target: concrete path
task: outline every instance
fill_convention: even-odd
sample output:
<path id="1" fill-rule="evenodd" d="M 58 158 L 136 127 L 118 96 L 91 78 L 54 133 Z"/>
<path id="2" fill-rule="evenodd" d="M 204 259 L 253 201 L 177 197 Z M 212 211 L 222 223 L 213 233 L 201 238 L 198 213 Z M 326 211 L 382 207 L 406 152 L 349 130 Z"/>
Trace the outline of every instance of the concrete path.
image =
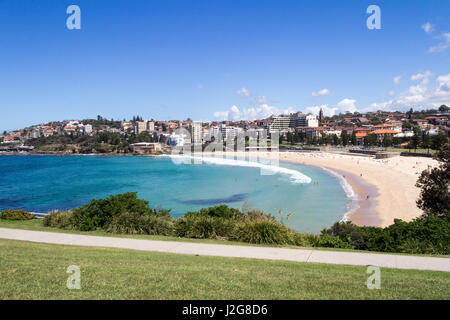
<path id="1" fill-rule="evenodd" d="M 450 272 L 450 258 L 407 256 L 387 254 L 379 254 L 352 252 L 343 252 L 319 250 L 277 248 L 248 246 L 209 244 L 169 241 L 142 240 L 136 239 L 93 236 L 23 230 L 4 228 L 0 228 L 0 238 L 53 244 L 116 248 L 192 255 L 248 258 L 302 262 L 366 266 L 376 266 L 389 268 L 408 269 L 443 271 Z"/>

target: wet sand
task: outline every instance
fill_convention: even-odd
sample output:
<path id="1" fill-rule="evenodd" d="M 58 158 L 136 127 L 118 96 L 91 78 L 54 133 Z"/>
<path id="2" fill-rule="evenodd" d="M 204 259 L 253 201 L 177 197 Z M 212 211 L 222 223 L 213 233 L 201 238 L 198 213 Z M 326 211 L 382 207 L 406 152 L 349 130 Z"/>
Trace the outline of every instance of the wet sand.
<path id="1" fill-rule="evenodd" d="M 379 195 L 376 187 L 366 182 L 359 177 L 351 173 L 336 169 L 331 169 L 335 172 L 341 175 L 350 185 L 355 193 L 359 197 L 356 201 L 358 207 L 354 210 L 346 214 L 348 219 L 348 220 L 355 224 L 359 226 L 380 226 L 381 221 L 377 214 L 375 209 L 377 203 L 376 199 Z"/>

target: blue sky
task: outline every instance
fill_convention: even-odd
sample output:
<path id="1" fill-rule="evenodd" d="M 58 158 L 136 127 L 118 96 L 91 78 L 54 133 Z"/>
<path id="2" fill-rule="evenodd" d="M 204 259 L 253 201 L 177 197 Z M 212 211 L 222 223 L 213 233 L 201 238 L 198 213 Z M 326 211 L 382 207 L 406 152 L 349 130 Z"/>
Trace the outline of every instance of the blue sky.
<path id="1" fill-rule="evenodd" d="M 301 110 L 315 112 L 321 107 L 329 114 L 357 110 L 363 111 L 376 109 L 401 110 L 434 106 L 450 101 L 450 0 L 333 1 L 317 0 L 275 1 L 259 0 L 234 1 L 210 0 L 158 1 L 6 0 L 0 0 L 0 130 L 9 130 L 53 120 L 89 118 L 100 114 L 108 118 L 121 119 L 139 115 L 149 119 L 182 119 L 207 120 L 263 117 L 269 114 Z M 81 7 L 81 30 L 67 30 L 66 25 L 66 9 L 71 3 Z M 369 30 L 366 26 L 367 8 L 372 3 L 381 8 L 381 30 Z"/>

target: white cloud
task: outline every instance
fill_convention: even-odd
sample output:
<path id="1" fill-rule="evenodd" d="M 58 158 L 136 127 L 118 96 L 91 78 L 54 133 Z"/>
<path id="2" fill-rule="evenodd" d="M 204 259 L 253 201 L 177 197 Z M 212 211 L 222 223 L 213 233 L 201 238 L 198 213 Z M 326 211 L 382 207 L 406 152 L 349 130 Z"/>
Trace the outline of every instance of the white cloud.
<path id="1" fill-rule="evenodd" d="M 214 117 L 221 120 L 227 120 L 229 115 L 229 111 L 225 111 L 223 112 L 214 112 Z"/>
<path id="2" fill-rule="evenodd" d="M 251 94 L 247 89 L 243 87 L 244 88 L 242 88 L 238 90 L 237 89 L 237 94 L 242 97 L 249 97 Z"/>
<path id="3" fill-rule="evenodd" d="M 342 99 L 335 107 L 331 107 L 327 104 L 320 105 L 316 106 L 311 106 L 307 107 L 302 111 L 305 113 L 311 113 L 317 115 L 319 114 L 320 110 L 321 108 L 325 116 L 331 116 L 329 117 L 342 113 L 346 113 L 347 111 L 352 112 L 358 111 L 357 110 L 355 104 L 356 100 L 350 99 Z"/>
<path id="4" fill-rule="evenodd" d="M 428 70 L 423 73 L 419 73 L 414 75 L 412 75 L 410 79 L 413 81 L 422 80 L 426 82 L 428 82 L 428 78 L 433 74 Z"/>
<path id="5" fill-rule="evenodd" d="M 444 51 L 448 48 L 450 47 L 450 33 L 444 33 L 439 37 L 443 40 L 437 45 L 432 47 L 430 47 L 428 51 L 431 53 L 443 52 Z"/>
<path id="6" fill-rule="evenodd" d="M 421 25 L 422 29 L 427 33 L 431 33 L 430 32 L 434 31 L 434 25 L 433 25 L 429 22 L 427 22 Z"/>
<path id="7" fill-rule="evenodd" d="M 312 92 L 312 96 L 318 97 L 319 96 L 324 96 L 331 95 L 331 93 L 327 88 L 323 88 L 325 89 L 322 89 L 316 92 Z"/>
<path id="8" fill-rule="evenodd" d="M 269 103 L 269 101 L 266 96 L 259 96 L 257 97 L 256 97 L 249 102 L 249 104 L 254 105 L 270 104 Z"/>
<path id="9" fill-rule="evenodd" d="M 393 80 L 394 84 L 397 84 L 395 85 L 399 84 L 402 76 L 396 76 L 398 77 L 394 77 Z"/>
<path id="10" fill-rule="evenodd" d="M 444 92 L 449 92 L 450 90 L 450 74 L 447 75 L 439 76 L 436 80 L 438 84 L 439 91 Z"/>
<path id="11" fill-rule="evenodd" d="M 411 108 L 438 108 L 441 104 L 450 104 L 450 74 L 437 76 L 433 85 L 429 86 L 429 78 L 431 77 L 431 73 L 427 76 L 419 76 L 424 74 L 413 75 L 415 80 L 423 80 L 419 84 L 411 86 L 406 90 L 390 100 L 383 102 L 374 103 L 368 106 L 364 111 L 379 110 L 395 111 L 396 110 L 407 110 Z"/>
<path id="12" fill-rule="evenodd" d="M 350 112 L 354 112 L 357 111 L 355 104 L 356 100 L 352 99 L 342 99 L 337 105 L 338 110 L 342 113 L 344 113 L 348 111 Z"/>
<path id="13" fill-rule="evenodd" d="M 262 104 L 262 105 L 255 107 L 239 109 L 237 106 L 233 105 L 229 111 L 214 112 L 214 117 L 220 120 L 230 120 L 234 121 L 245 120 L 252 120 L 268 118 L 272 115 L 288 114 L 296 112 L 291 108 L 281 110 L 273 106 L 269 106 L 268 104 Z"/>
<path id="14" fill-rule="evenodd" d="M 330 117 L 336 114 L 336 111 L 339 109 L 336 107 L 333 108 L 328 106 L 328 104 L 323 104 L 325 105 L 316 106 L 312 106 L 305 108 L 303 112 L 306 113 L 311 113 L 317 115 L 319 115 L 320 110 L 322 109 L 324 116 L 326 116 Z"/>

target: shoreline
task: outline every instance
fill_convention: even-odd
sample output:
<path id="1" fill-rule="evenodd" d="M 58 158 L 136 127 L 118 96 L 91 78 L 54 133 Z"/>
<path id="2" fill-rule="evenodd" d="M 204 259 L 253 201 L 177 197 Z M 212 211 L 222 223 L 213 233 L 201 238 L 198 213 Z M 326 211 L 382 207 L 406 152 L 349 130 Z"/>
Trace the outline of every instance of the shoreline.
<path id="1" fill-rule="evenodd" d="M 357 225 L 386 227 L 392 224 L 396 218 L 408 222 L 424 214 L 416 205 L 420 190 L 414 185 L 422 171 L 438 165 L 437 161 L 431 158 L 415 157 L 396 157 L 385 159 L 376 159 L 370 156 L 350 155 L 323 151 L 311 152 L 234 152 L 211 152 L 199 154 L 199 156 L 238 158 L 250 159 L 255 158 L 280 161 L 313 166 L 326 170 L 342 179 L 351 187 L 358 198 L 354 200 L 357 208 L 351 208 L 344 216 Z M 84 156 L 124 156 L 153 157 L 158 155 L 110 154 L 38 154 L 22 153 L 17 155 Z M 13 155 L 9 154 L 0 153 L 0 155 Z"/>
<path id="2" fill-rule="evenodd" d="M 381 220 L 378 216 L 375 210 L 376 204 L 376 199 L 378 196 L 378 192 L 376 187 L 367 183 L 363 180 L 355 175 L 345 171 L 337 169 L 333 169 L 328 167 L 309 164 L 305 164 L 294 161 L 290 161 L 280 160 L 283 162 L 294 164 L 300 164 L 321 169 L 325 171 L 339 179 L 341 186 L 344 190 L 350 202 L 350 206 L 343 216 L 340 222 L 350 221 L 359 226 L 372 226 L 377 227 L 381 225 Z M 349 194 L 344 183 L 346 183 L 350 188 L 353 195 Z"/>
<path id="3" fill-rule="evenodd" d="M 344 171 L 336 169 L 329 169 L 329 170 L 337 173 L 350 185 L 357 198 L 353 200 L 357 205 L 357 207 L 350 210 L 344 215 L 344 221 L 350 221 L 356 225 L 361 226 L 372 226 L 377 227 L 381 225 L 381 220 L 376 211 L 377 198 L 379 195 L 377 187 L 369 184 L 354 174 Z"/>
<path id="4" fill-rule="evenodd" d="M 394 223 L 394 219 L 399 219 L 408 222 L 421 216 L 424 212 L 415 205 L 421 191 L 415 185 L 420 173 L 428 168 L 437 166 L 438 162 L 432 158 L 414 157 L 396 157 L 385 159 L 376 159 L 371 156 L 350 155 L 321 151 L 315 152 L 226 152 L 207 153 L 211 156 L 253 158 L 284 161 L 306 165 L 310 165 L 330 170 L 345 178 L 347 182 L 358 196 L 358 208 L 345 214 L 354 224 L 361 225 L 386 227 Z"/>

